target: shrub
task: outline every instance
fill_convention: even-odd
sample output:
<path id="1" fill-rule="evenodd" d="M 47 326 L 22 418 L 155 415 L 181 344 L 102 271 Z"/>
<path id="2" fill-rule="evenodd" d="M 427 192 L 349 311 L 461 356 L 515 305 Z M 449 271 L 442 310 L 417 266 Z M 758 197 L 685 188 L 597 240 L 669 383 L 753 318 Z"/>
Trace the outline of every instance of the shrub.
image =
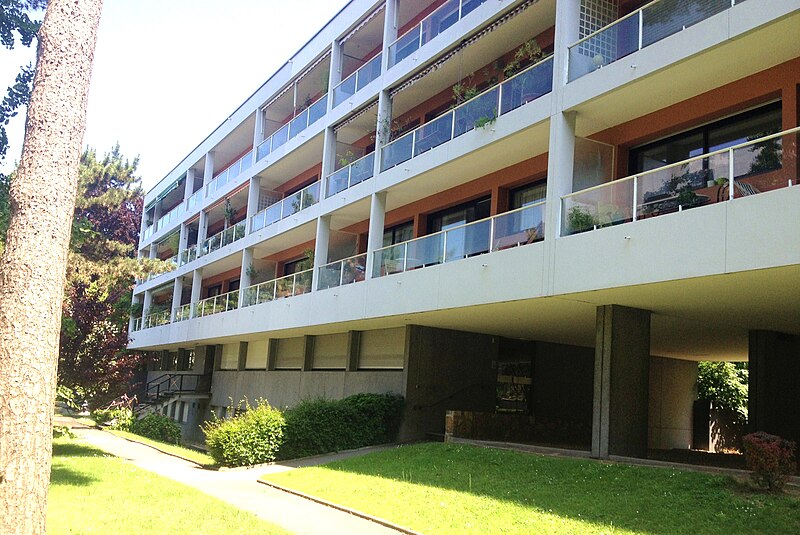
<path id="1" fill-rule="evenodd" d="M 119 408 L 97 409 L 93 411 L 90 415 L 97 425 L 105 425 L 112 429 L 127 431 L 131 431 L 134 418 L 132 409 L 125 407 L 119 407 Z"/>
<path id="2" fill-rule="evenodd" d="M 740 364 L 725 362 L 699 362 L 697 383 L 698 393 L 698 399 L 712 401 L 717 408 L 733 411 L 736 416 L 736 423 L 744 424 L 747 420 L 748 384 L 748 370 Z"/>
<path id="3" fill-rule="evenodd" d="M 795 468 L 794 455 L 796 444 L 792 441 L 787 440 L 780 437 L 762 432 L 756 432 L 743 437 L 745 457 L 748 469 L 752 471 L 751 477 L 755 483 L 762 487 L 772 490 L 778 490 L 782 488 L 789 476 L 793 473 Z"/>
<path id="4" fill-rule="evenodd" d="M 391 394 L 359 394 L 337 401 L 321 399 L 307 400 L 286 411 L 286 422 L 285 441 L 278 454 L 281 459 L 288 459 L 350 449 L 388 442 L 394 439 L 399 428 L 403 404 L 403 397 Z"/>
<path id="5" fill-rule="evenodd" d="M 280 411 L 270 406 L 265 400 L 259 399 L 255 407 L 251 407 L 245 400 L 245 411 L 237 417 L 223 420 L 216 419 L 205 423 L 202 428 L 206 436 L 206 444 L 210 454 L 217 463 L 229 466 L 249 466 L 273 461 L 282 442 L 285 424 L 283 416 Z"/>
<path id="6" fill-rule="evenodd" d="M 180 426 L 169 418 L 163 415 L 155 413 L 150 413 L 144 417 L 133 422 L 130 427 L 130 431 L 141 436 L 168 443 L 179 444 L 181 437 L 181 430 Z"/>

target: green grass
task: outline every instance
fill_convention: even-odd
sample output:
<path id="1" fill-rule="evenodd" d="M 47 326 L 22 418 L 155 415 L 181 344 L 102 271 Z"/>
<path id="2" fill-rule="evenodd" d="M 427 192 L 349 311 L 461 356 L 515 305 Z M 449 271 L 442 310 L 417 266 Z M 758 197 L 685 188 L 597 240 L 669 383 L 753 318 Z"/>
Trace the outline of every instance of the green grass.
<path id="1" fill-rule="evenodd" d="M 74 534 L 95 534 L 136 535 L 168 533 L 172 535 L 263 534 L 282 534 L 286 532 L 248 513 L 186 486 L 139 468 L 123 460 L 106 454 L 77 440 L 57 439 L 52 446 L 54 451 L 49 497 L 47 527 L 47 535 Z"/>
<path id="2" fill-rule="evenodd" d="M 797 497 L 773 495 L 750 491 L 747 486 L 727 477 L 666 469 L 603 463 L 580 459 L 559 458 L 458 445 L 423 444 L 396 448 L 317 467 L 305 468 L 267 476 L 263 479 L 377 516 L 427 534 L 464 533 L 480 534 L 583 533 L 717 534 L 774 533 L 800 533 L 800 501 Z"/>
<path id="3" fill-rule="evenodd" d="M 144 437 L 140 435 L 125 431 L 108 429 L 106 431 L 126 439 L 156 448 L 162 451 L 191 461 L 205 467 L 213 467 L 217 466 L 213 458 L 209 455 L 191 448 L 159 441 Z"/>

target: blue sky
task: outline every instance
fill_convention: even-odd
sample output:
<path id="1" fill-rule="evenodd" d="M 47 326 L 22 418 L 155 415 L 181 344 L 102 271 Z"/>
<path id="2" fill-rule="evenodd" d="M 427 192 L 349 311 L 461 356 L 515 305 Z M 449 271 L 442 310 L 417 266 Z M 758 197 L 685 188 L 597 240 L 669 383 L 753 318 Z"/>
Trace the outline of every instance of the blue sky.
<path id="1" fill-rule="evenodd" d="M 347 0 L 159 0 L 106 0 L 96 50 L 84 144 L 106 153 L 118 140 L 124 156 L 140 156 L 139 174 L 146 189 L 154 185 L 265 81 L 278 68 L 346 4 Z M 22 65 L 34 59 L 34 51 L 19 46 L 13 51 L 0 50 L 0 89 L 4 92 Z M 9 126 L 10 148 L 2 171 L 10 171 L 21 152 L 25 117 L 18 117 Z"/>

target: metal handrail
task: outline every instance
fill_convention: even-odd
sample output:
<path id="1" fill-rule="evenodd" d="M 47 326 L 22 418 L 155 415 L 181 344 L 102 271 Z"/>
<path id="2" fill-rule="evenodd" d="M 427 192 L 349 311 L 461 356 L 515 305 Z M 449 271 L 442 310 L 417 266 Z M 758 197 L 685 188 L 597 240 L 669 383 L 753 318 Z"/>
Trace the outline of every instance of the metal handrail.
<path id="1" fill-rule="evenodd" d="M 272 284 L 272 296 L 269 300 L 275 300 L 277 297 L 277 289 L 280 281 L 285 280 L 292 279 L 292 289 L 291 296 L 295 296 L 297 287 L 297 278 L 303 275 L 310 274 L 313 282 L 313 268 L 305 270 L 250 286 L 240 289 L 246 295 L 255 290 L 256 294 L 255 303 L 259 302 L 260 292 L 262 287 L 266 288 L 268 285 Z M 242 306 L 253 306 L 245 300 Z"/>
<path id="2" fill-rule="evenodd" d="M 253 220 L 264 214 L 274 206 L 281 203 L 281 212 L 278 221 L 283 220 L 284 218 L 294 214 L 318 203 L 322 194 L 322 181 L 318 180 L 302 189 L 290 194 L 275 202 L 250 217 L 250 232 L 254 232 L 253 227 Z M 300 206 L 297 211 L 287 215 L 284 215 L 283 203 L 288 199 L 290 199 L 295 195 L 300 195 Z M 315 187 L 321 188 L 314 201 L 307 206 L 304 206 L 305 193 Z M 257 230 L 259 230 L 268 226 L 265 218 L 265 224 Z"/>
<path id="3" fill-rule="evenodd" d="M 282 125 L 254 148 L 254 161 L 258 161 L 258 149 L 266 143 L 271 141 L 274 135 L 288 125 L 301 114 L 309 110 L 323 99 L 329 96 L 329 92 L 326 92 L 299 113 L 294 115 L 289 121 Z M 309 127 L 312 123 L 310 123 L 310 115 L 307 115 L 306 125 L 301 132 Z M 272 148 L 270 150 L 268 154 L 272 152 Z"/>

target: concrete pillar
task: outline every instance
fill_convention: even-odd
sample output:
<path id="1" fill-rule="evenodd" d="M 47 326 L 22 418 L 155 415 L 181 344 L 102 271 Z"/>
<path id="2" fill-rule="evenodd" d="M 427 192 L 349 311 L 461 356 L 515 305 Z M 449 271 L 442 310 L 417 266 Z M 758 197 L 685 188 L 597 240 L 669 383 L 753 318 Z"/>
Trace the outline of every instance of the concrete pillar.
<path id="1" fill-rule="evenodd" d="M 183 277 L 179 276 L 174 279 L 174 283 L 172 300 L 170 318 L 171 323 L 175 322 L 177 308 L 181 306 L 181 302 L 183 287 Z"/>
<path id="2" fill-rule="evenodd" d="M 240 288 L 238 304 L 239 308 L 243 307 L 245 294 L 244 290 L 253 284 L 251 279 L 250 272 L 253 265 L 253 248 L 244 248 L 242 256 L 242 261 L 240 275 Z"/>
<path id="3" fill-rule="evenodd" d="M 206 188 L 213 178 L 214 174 L 215 159 L 213 151 L 209 151 L 206 155 L 204 171 L 203 180 L 203 188 Z"/>
<path id="4" fill-rule="evenodd" d="M 257 108 L 255 116 L 255 124 L 253 142 L 253 162 L 255 163 L 257 160 L 257 149 L 260 144 L 264 141 L 264 113 L 262 108 Z"/>
<path id="5" fill-rule="evenodd" d="M 324 133 L 322 165 L 321 175 L 323 179 L 321 186 L 322 190 L 320 194 L 320 198 L 325 198 L 328 190 L 328 177 L 334 172 L 336 160 L 336 135 L 332 127 L 327 127 Z"/>
<path id="6" fill-rule="evenodd" d="M 581 15 L 580 11 L 582 0 L 559 0 L 556 5 L 556 14 L 554 44 L 554 62 L 553 92 L 557 93 L 559 89 L 566 85 L 567 81 L 568 59 L 568 49 L 569 45 L 579 40 L 579 23 Z"/>
<path id="7" fill-rule="evenodd" d="M 202 253 L 202 243 L 206 240 L 207 236 L 208 226 L 208 218 L 207 214 L 205 210 L 201 210 L 199 214 L 198 225 L 198 232 L 197 243 L 198 245 L 197 254 L 199 257 Z"/>
<path id="8" fill-rule="evenodd" d="M 333 90 L 342 80 L 342 46 L 337 39 L 331 44 L 331 57 L 329 77 L 329 96 L 327 104 L 328 112 L 334 108 Z"/>
<path id="9" fill-rule="evenodd" d="M 255 176 L 250 179 L 248 189 L 247 212 L 247 222 L 248 220 L 247 229 L 248 233 L 250 229 L 249 224 L 250 219 L 258 212 L 258 208 L 260 199 L 261 177 Z"/>
<path id="10" fill-rule="evenodd" d="M 397 38 L 398 34 L 397 13 L 397 4 L 398 0 L 386 0 L 383 40 L 383 52 L 381 64 L 381 68 L 382 72 L 386 72 L 388 65 L 388 61 L 389 57 L 388 48 Z"/>
<path id="11" fill-rule="evenodd" d="M 592 456 L 598 458 L 608 458 L 613 455 L 620 456 L 646 457 L 648 444 L 648 421 L 650 338 L 650 312 L 616 305 L 606 305 L 597 307 L 592 438 Z"/>
<path id="12" fill-rule="evenodd" d="M 201 295 L 203 278 L 202 275 L 202 267 L 201 269 L 197 269 L 192 272 L 192 282 L 191 301 L 190 299 L 191 307 L 191 317 L 195 317 L 196 311 L 196 306 L 200 299 Z"/>
<path id="13" fill-rule="evenodd" d="M 179 264 L 180 262 L 180 255 L 188 248 L 189 226 L 185 223 L 181 223 L 180 228 L 180 234 L 177 253 L 179 256 Z"/>
<path id="14" fill-rule="evenodd" d="M 156 259 L 157 257 L 157 251 L 158 247 L 156 243 L 154 243 L 149 246 L 149 256 L 148 254 L 149 259 Z"/>
<path id="15" fill-rule="evenodd" d="M 134 320 L 137 319 L 132 313 L 129 317 L 128 331 L 130 334 L 133 330 L 134 324 Z M 134 294 L 132 297 L 132 305 L 138 304 L 142 302 L 142 294 Z"/>
<path id="16" fill-rule="evenodd" d="M 366 276 L 367 280 L 373 278 L 374 266 L 374 251 L 383 247 L 383 236 L 384 232 L 387 192 L 372 193 L 370 212 L 369 230 L 367 248 Z"/>
<path id="17" fill-rule="evenodd" d="M 382 146 L 388 143 L 391 132 L 392 112 L 392 101 L 388 91 L 384 90 L 379 95 L 377 115 L 375 152 L 374 165 L 374 176 L 378 176 L 381 170 L 382 150 Z"/>
<path id="18" fill-rule="evenodd" d="M 184 203 L 188 200 L 194 192 L 193 192 L 196 173 L 194 168 L 189 168 L 187 171 L 184 192 Z"/>
<path id="19" fill-rule="evenodd" d="M 312 274 L 312 291 L 318 290 L 319 272 L 319 268 L 328 263 L 328 258 L 331 220 L 331 215 L 325 215 L 317 218 L 316 234 L 314 256 L 314 264 Z"/>
<path id="20" fill-rule="evenodd" d="M 144 294 L 143 305 L 143 312 L 142 314 L 143 322 L 145 317 L 149 314 L 149 310 L 151 306 L 152 302 L 152 290 L 145 290 Z"/>
<path id="21" fill-rule="evenodd" d="M 749 367 L 748 426 L 750 431 L 762 431 L 800 442 L 800 415 L 797 410 L 800 405 L 800 357 L 800 337 L 772 331 L 754 330 L 749 333 Z"/>

